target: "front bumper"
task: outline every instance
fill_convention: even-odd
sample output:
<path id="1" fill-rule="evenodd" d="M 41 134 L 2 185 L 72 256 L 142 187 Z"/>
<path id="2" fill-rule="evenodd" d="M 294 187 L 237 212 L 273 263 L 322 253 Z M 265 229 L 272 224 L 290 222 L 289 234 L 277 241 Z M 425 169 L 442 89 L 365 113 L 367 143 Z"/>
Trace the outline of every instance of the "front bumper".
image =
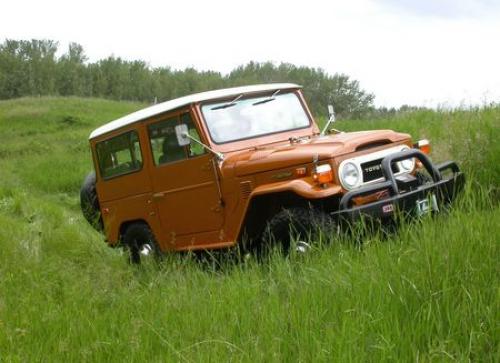
<path id="1" fill-rule="evenodd" d="M 396 213 L 403 212 L 414 214 L 417 210 L 417 204 L 432 198 L 433 209 L 441 205 L 451 203 L 456 196 L 462 191 L 465 181 L 465 177 L 455 162 L 450 161 L 435 166 L 426 155 L 417 149 L 410 149 L 386 156 L 381 163 L 385 181 L 357 189 L 347 193 L 341 198 L 339 211 L 333 212 L 332 216 L 352 222 L 364 217 L 383 219 L 391 217 Z M 405 188 L 404 182 L 395 177 L 391 167 L 393 163 L 413 157 L 419 160 L 432 178 L 432 182 L 409 188 Z M 364 205 L 353 206 L 353 200 L 357 197 L 369 196 L 376 193 L 387 195 L 382 199 Z"/>

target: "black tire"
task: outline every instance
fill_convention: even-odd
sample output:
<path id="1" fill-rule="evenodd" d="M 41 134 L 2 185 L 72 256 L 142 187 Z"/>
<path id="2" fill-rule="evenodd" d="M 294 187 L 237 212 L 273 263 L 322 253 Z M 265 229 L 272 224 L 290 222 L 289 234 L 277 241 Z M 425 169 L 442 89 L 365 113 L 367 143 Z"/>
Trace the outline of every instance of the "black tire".
<path id="1" fill-rule="evenodd" d="M 81 187 L 80 192 L 80 203 L 82 212 L 85 218 L 92 227 L 99 231 L 103 231 L 103 223 L 101 215 L 99 202 L 96 190 L 96 175 L 94 171 L 88 174 L 85 178 Z"/>
<path id="2" fill-rule="evenodd" d="M 154 235 L 148 225 L 144 223 L 133 223 L 127 227 L 122 239 L 124 246 L 129 250 L 129 261 L 133 264 L 140 264 L 142 260 L 146 258 L 151 259 L 157 262 L 161 259 L 162 254 L 156 242 Z"/>
<path id="3" fill-rule="evenodd" d="M 308 249 L 310 246 L 309 242 L 315 242 L 321 233 L 325 233 L 326 238 L 329 234 L 337 232 L 336 225 L 331 217 L 324 213 L 310 208 L 291 208 L 284 209 L 275 215 L 268 223 L 260 243 L 260 252 L 266 253 L 274 246 L 279 247 L 284 255 L 288 255 L 291 251 L 292 247 L 292 243 L 294 240 L 301 244 Z M 295 249 L 299 250 L 300 246 L 298 244 Z"/>

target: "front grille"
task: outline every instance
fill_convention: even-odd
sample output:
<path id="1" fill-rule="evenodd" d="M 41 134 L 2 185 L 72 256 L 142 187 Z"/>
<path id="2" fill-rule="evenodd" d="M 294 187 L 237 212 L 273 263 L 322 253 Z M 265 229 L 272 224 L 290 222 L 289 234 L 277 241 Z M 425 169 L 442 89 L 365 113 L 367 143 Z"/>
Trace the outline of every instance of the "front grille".
<path id="1" fill-rule="evenodd" d="M 383 177 L 383 173 L 381 163 L 382 159 L 375 160 L 369 161 L 368 162 L 361 164 L 361 166 L 363 177 L 363 182 L 369 182 Z M 392 169 L 393 173 L 399 172 L 399 168 L 398 168 L 397 164 L 392 164 Z"/>

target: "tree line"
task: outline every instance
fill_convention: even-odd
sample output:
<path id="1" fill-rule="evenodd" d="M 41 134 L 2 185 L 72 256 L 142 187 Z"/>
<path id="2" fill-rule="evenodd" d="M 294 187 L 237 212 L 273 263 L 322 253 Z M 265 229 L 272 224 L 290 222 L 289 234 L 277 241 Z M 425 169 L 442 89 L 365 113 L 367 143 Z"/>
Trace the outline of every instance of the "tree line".
<path id="1" fill-rule="evenodd" d="M 148 102 L 160 102 L 196 92 L 242 85 L 275 82 L 293 82 L 303 86 L 305 96 L 313 112 L 317 115 L 326 115 L 328 104 L 333 104 L 339 117 L 359 118 L 375 111 L 373 105 L 374 95 L 362 89 L 357 81 L 344 74 L 329 74 L 322 69 L 283 63 L 277 65 L 270 62 L 261 63 L 253 62 L 239 66 L 226 75 L 212 71 L 199 71 L 193 68 L 178 70 L 167 67 L 151 67 L 142 60 L 127 61 L 119 57 L 112 56 L 90 63 L 82 46 L 76 43 L 70 43 L 65 53 L 58 56 L 59 43 L 52 40 L 13 40 L 7 39 L 0 46 L 0 99 L 7 99 L 28 96 L 54 95 L 91 97 Z"/>

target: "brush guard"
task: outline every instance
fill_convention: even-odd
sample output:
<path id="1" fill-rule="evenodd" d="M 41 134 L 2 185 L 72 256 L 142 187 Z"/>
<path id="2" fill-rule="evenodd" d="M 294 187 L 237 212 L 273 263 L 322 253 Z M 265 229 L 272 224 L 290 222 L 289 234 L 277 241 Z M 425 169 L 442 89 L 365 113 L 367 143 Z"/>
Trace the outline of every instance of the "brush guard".
<path id="1" fill-rule="evenodd" d="M 331 213 L 333 217 L 339 217 L 350 222 L 366 217 L 381 219 L 392 217 L 395 213 L 403 211 L 412 214 L 422 214 L 430 210 L 438 210 L 440 205 L 451 203 L 463 189 L 465 181 L 465 176 L 454 161 L 449 161 L 435 166 L 424 153 L 417 149 L 410 149 L 386 156 L 381 163 L 383 173 L 385 181 L 347 192 L 341 199 L 339 211 Z M 419 160 L 431 177 L 433 181 L 421 185 L 415 184 L 416 178 L 410 175 L 395 176 L 390 165 L 409 158 L 415 158 Z M 353 200 L 357 197 L 372 195 L 378 192 L 382 193 L 387 196 L 374 202 L 361 205 L 353 206 Z"/>

